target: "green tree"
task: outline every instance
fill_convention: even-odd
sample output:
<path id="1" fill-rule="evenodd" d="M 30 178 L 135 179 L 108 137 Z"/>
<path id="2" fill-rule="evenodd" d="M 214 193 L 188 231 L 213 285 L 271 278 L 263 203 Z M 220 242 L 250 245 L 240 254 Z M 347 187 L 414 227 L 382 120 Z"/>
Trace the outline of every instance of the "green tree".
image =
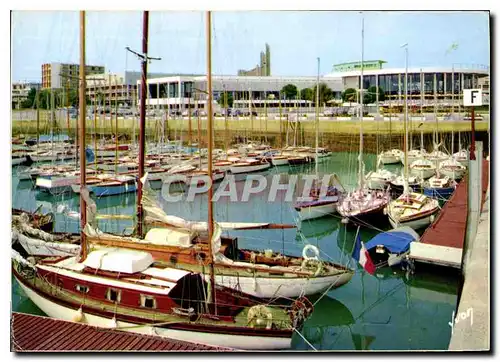
<path id="1" fill-rule="evenodd" d="M 35 88 L 31 88 L 29 92 L 26 100 L 21 103 L 21 108 L 33 108 L 35 105 L 36 94 L 37 92 Z"/>
<path id="2" fill-rule="evenodd" d="M 319 86 L 319 105 L 321 106 L 335 97 L 332 90 L 328 87 L 326 83 L 320 83 Z M 316 97 L 317 88 L 315 85 L 312 89 L 312 99 L 315 103 Z"/>
<path id="3" fill-rule="evenodd" d="M 315 94 L 311 88 L 305 88 L 300 91 L 301 99 L 304 100 L 310 101 L 314 101 L 315 97 Z"/>
<path id="4" fill-rule="evenodd" d="M 233 106 L 234 101 L 232 93 L 228 92 L 223 92 L 217 101 L 221 107 L 225 107 L 226 101 L 227 103 L 228 108 L 232 108 Z M 227 97 L 227 100 L 225 100 L 225 97 Z"/>
<path id="5" fill-rule="evenodd" d="M 282 88 L 281 93 L 284 95 L 285 99 L 295 99 L 295 98 L 298 93 L 297 87 L 295 85 L 291 84 L 287 84 Z"/>
<path id="6" fill-rule="evenodd" d="M 356 102 L 357 96 L 356 92 L 357 93 L 356 89 L 352 88 L 348 88 L 344 90 L 341 95 L 343 102 Z"/>

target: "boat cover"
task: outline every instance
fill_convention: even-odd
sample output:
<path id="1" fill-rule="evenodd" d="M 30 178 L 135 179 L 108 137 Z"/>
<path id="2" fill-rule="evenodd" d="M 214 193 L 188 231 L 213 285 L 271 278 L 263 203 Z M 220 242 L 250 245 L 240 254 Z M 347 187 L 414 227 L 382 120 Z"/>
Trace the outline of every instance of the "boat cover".
<path id="1" fill-rule="evenodd" d="M 398 254 L 407 251 L 411 242 L 419 240 L 419 236 L 414 230 L 409 227 L 401 227 L 380 233 L 373 238 L 365 244 L 366 249 L 369 250 L 374 248 L 378 245 L 382 245 L 388 249 L 392 253 Z"/>

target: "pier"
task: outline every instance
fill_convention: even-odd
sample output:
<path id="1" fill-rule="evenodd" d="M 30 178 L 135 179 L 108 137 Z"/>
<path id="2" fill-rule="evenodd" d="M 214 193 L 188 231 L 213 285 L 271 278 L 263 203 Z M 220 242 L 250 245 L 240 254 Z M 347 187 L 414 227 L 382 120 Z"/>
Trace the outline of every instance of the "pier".
<path id="1" fill-rule="evenodd" d="M 451 197 L 445 205 L 434 223 L 427 228 L 422 237 L 419 243 L 411 243 L 410 252 L 410 258 L 419 262 L 428 263 L 461 269 L 462 267 L 462 257 L 466 235 L 468 203 L 468 182 L 469 174 L 459 184 Z M 489 182 L 489 162 L 483 159 L 481 183 L 482 192 L 481 206 L 484 201 Z"/>
<path id="2" fill-rule="evenodd" d="M 43 352 L 66 351 L 76 352 L 81 351 L 95 351 L 118 352 L 122 351 L 133 352 L 167 352 L 198 352 L 202 351 L 215 352 L 231 351 L 231 349 L 193 343 L 167 338 L 101 328 L 79 323 L 65 321 L 52 318 L 13 312 L 11 318 L 11 351 L 18 352 Z"/>

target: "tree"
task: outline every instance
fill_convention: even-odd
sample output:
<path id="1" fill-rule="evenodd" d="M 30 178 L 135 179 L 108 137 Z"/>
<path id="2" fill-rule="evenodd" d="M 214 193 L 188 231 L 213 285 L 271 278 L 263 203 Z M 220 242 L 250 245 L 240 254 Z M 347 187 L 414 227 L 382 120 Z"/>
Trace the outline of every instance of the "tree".
<path id="1" fill-rule="evenodd" d="M 35 88 L 31 88 L 28 94 L 27 99 L 22 102 L 21 104 L 21 108 L 33 108 L 35 104 L 36 96 L 36 92 L 37 92 Z"/>
<path id="2" fill-rule="evenodd" d="M 297 88 L 295 85 L 291 84 L 287 84 L 282 88 L 281 93 L 284 95 L 285 99 L 295 99 L 295 98 L 298 93 Z"/>
<path id="3" fill-rule="evenodd" d="M 234 102 L 232 93 L 228 92 L 223 92 L 217 101 L 221 107 L 225 107 L 226 101 L 227 103 L 227 107 L 230 108 L 232 108 Z M 227 101 L 225 99 L 226 95 L 227 97 Z"/>
<path id="4" fill-rule="evenodd" d="M 319 86 L 319 105 L 321 106 L 332 99 L 334 98 L 333 92 L 327 85 L 326 83 L 320 83 Z M 316 96 L 317 88 L 315 85 L 312 89 L 313 95 L 312 99 L 315 103 L 316 100 Z"/>
<path id="5" fill-rule="evenodd" d="M 302 100 L 313 101 L 315 98 L 315 94 L 311 88 L 305 88 L 300 91 L 300 97 Z"/>
<path id="6" fill-rule="evenodd" d="M 377 99 L 377 95 L 376 94 L 377 90 L 376 86 L 370 86 L 366 92 L 364 94 L 363 102 L 364 104 L 375 103 Z M 378 100 L 381 101 L 385 100 L 385 93 L 381 87 L 379 87 L 378 92 L 379 96 Z"/>
<path id="7" fill-rule="evenodd" d="M 357 93 L 356 89 L 352 88 L 348 88 L 344 90 L 341 95 L 343 102 L 356 102 L 357 94 L 355 93 Z"/>

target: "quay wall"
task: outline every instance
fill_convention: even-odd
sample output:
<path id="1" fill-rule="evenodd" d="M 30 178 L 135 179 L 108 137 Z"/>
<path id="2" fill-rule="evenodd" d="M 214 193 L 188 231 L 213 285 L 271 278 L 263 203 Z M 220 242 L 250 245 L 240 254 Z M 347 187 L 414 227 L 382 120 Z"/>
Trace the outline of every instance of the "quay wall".
<path id="1" fill-rule="evenodd" d="M 285 121 L 259 119 L 227 120 L 217 117 L 214 123 L 215 147 L 223 148 L 227 141 L 229 145 L 250 140 L 266 142 L 277 148 L 281 145 L 299 145 L 315 146 L 315 125 L 313 121 L 299 122 L 297 126 L 291 122 L 287 133 Z M 157 141 L 161 139 L 182 139 L 184 143 L 201 143 L 202 146 L 206 145 L 206 119 L 183 120 L 179 119 L 162 120 L 158 119 L 146 119 L 146 136 L 148 141 Z M 320 120 L 319 125 L 319 144 L 335 152 L 356 152 L 359 148 L 360 121 Z M 402 121 L 379 121 L 363 120 L 364 151 L 370 153 L 393 148 L 403 149 L 404 130 Z M 97 134 L 98 138 L 110 138 L 118 130 L 119 138 L 123 143 L 134 137 L 138 138 L 138 121 L 134 119 L 108 119 L 86 120 L 86 134 L 89 139 Z M 50 134 L 52 127 L 55 133 L 65 133 L 74 138 L 76 123 L 75 119 L 57 121 L 53 123 L 48 119 L 40 119 L 37 126 L 36 120 L 12 120 L 12 136 L 24 135 L 31 137 L 36 136 L 37 130 L 41 134 Z M 469 144 L 471 137 L 469 121 L 439 121 L 438 125 L 439 139 L 443 144 L 445 150 L 451 150 L 452 130 L 453 134 L 455 153 L 458 149 L 459 135 L 463 147 Z M 436 121 L 413 121 L 408 125 L 411 131 L 410 148 L 420 148 L 421 130 L 423 134 L 424 148 L 431 152 L 433 145 L 433 133 L 436 127 Z M 485 148 L 489 143 L 489 122 L 479 120 L 476 124 L 476 140 L 483 141 Z M 198 133 L 198 123 L 201 130 Z"/>

